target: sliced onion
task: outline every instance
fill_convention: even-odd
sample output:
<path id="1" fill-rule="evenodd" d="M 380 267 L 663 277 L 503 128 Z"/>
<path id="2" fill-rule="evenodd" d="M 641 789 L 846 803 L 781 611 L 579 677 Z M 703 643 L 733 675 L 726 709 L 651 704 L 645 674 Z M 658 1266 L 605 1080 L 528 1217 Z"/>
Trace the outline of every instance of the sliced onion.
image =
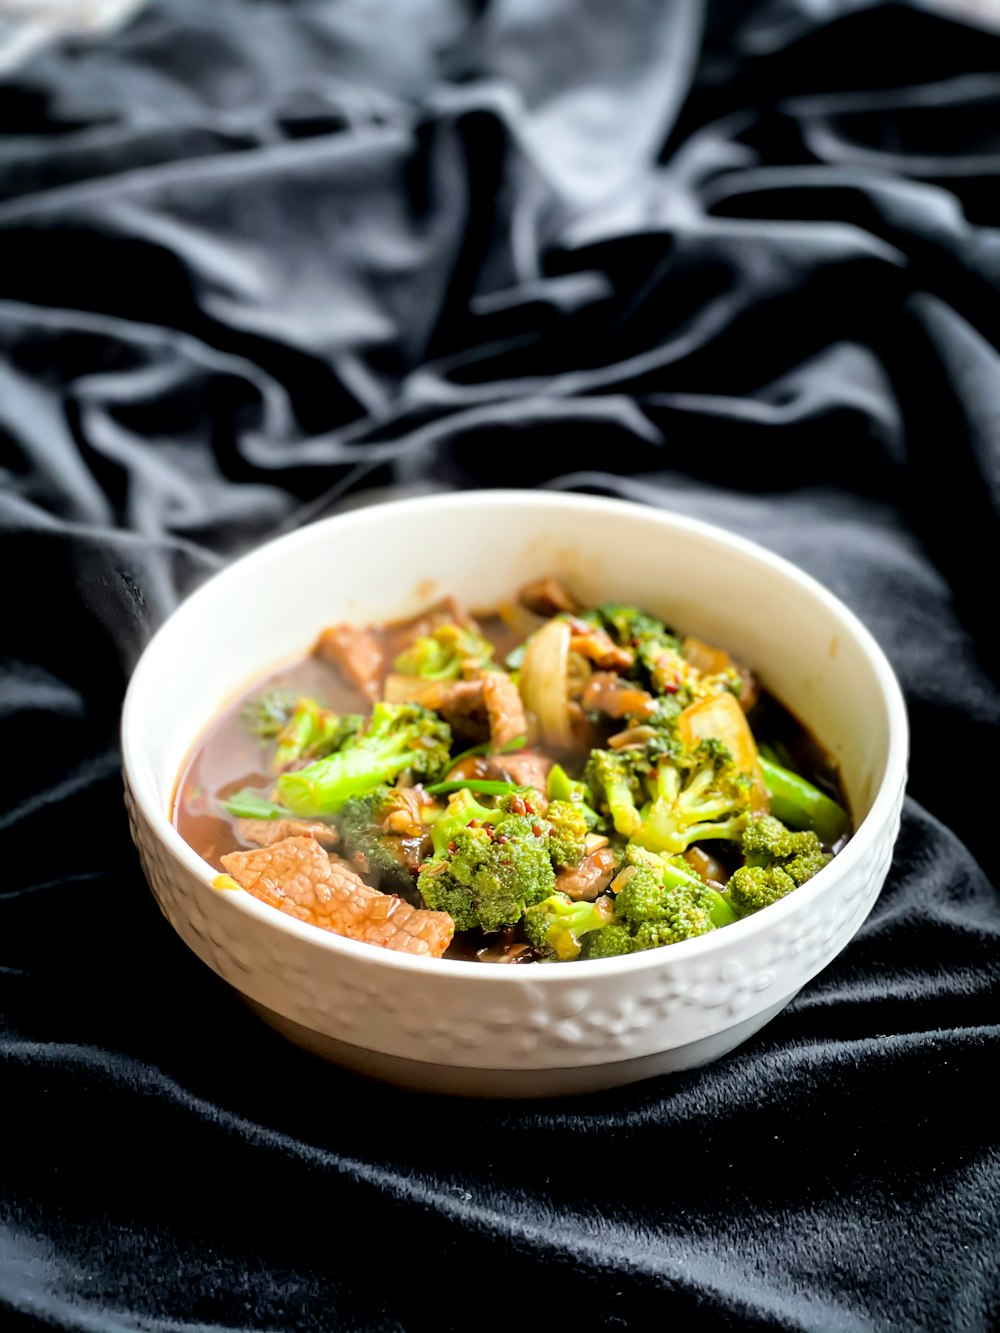
<path id="1" fill-rule="evenodd" d="M 383 696 L 386 702 L 394 704 L 413 702 L 432 709 L 436 708 L 441 701 L 442 693 L 441 682 L 426 679 L 422 677 L 405 675 L 394 673 L 386 677 Z"/>
<path id="2" fill-rule="evenodd" d="M 740 705 L 731 693 L 726 692 L 707 697 L 691 705 L 682 712 L 678 720 L 679 735 L 686 746 L 694 747 L 699 741 L 715 738 L 727 747 L 733 756 L 737 770 L 752 777 L 751 807 L 755 812 L 768 811 L 769 798 L 759 770 L 756 741 Z"/>
<path id="3" fill-rule="evenodd" d="M 568 675 L 568 661 L 571 630 L 566 620 L 551 620 L 534 635 L 526 650 L 519 678 L 519 688 L 525 708 L 536 716 L 543 742 L 564 749 L 569 748 L 575 743 L 570 710 Z"/>
<path id="4" fill-rule="evenodd" d="M 682 643 L 682 656 L 704 675 L 714 675 L 722 672 L 731 666 L 731 660 L 728 653 L 692 636 L 686 636 Z"/>

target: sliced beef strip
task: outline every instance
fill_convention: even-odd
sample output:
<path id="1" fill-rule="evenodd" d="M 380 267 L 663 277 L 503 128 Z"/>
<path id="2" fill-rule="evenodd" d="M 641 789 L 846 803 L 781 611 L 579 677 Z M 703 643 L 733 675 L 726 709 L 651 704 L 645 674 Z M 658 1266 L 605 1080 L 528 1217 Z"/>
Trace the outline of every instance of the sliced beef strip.
<path id="1" fill-rule="evenodd" d="M 565 869 L 558 874 L 556 880 L 556 888 L 574 900 L 594 901 L 609 885 L 615 873 L 616 857 L 610 847 L 604 847 L 587 856 L 576 866 Z"/>
<path id="2" fill-rule="evenodd" d="M 492 744 L 499 749 L 527 733 L 527 720 L 517 685 L 504 671 L 488 671 L 481 676 L 483 698 L 488 716 Z"/>
<path id="3" fill-rule="evenodd" d="M 749 713 L 758 701 L 760 696 L 760 687 L 756 675 L 747 667 L 741 663 L 734 661 L 734 665 L 743 681 L 743 687 L 738 698 L 741 707 L 744 713 Z"/>
<path id="4" fill-rule="evenodd" d="M 315 654 L 333 663 L 354 686 L 372 702 L 379 698 L 381 679 L 384 667 L 384 654 L 377 638 L 370 630 L 347 624 L 337 624 L 323 630 L 314 649 Z"/>
<path id="5" fill-rule="evenodd" d="M 582 698 L 584 708 L 605 713 L 608 717 L 617 718 L 647 715 L 655 710 L 655 702 L 648 692 L 610 672 L 596 672 L 587 683 Z"/>
<path id="6" fill-rule="evenodd" d="M 478 740 L 490 739 L 498 749 L 526 733 L 527 721 L 517 687 L 505 672 L 488 671 L 471 680 L 430 682 L 419 690 L 419 700 L 423 705 L 440 713 L 451 725 L 456 736 Z"/>
<path id="7" fill-rule="evenodd" d="M 458 680 L 454 681 L 429 682 L 427 687 L 419 691 L 419 702 L 424 706 L 440 713 L 451 726 L 456 738 L 480 741 L 489 735 L 489 722 L 483 694 L 482 680 Z"/>
<path id="8" fill-rule="evenodd" d="M 522 587 L 519 592 L 518 599 L 524 607 L 538 615 L 548 618 L 561 612 L 573 614 L 580 610 L 579 605 L 554 577 L 546 576 Z"/>
<path id="9" fill-rule="evenodd" d="M 576 653 L 590 661 L 603 670 L 626 671 L 634 662 L 634 653 L 629 649 L 617 646 L 605 629 L 580 621 L 572 621 L 571 628 L 570 651 Z"/>
<path id="10" fill-rule="evenodd" d="M 544 797 L 547 789 L 547 780 L 554 761 L 538 751 L 529 749 L 507 754 L 501 754 L 489 757 L 489 776 L 516 783 L 520 786 L 531 786 Z M 545 813 L 542 808 L 538 813 Z"/>
<path id="11" fill-rule="evenodd" d="M 256 819 L 241 819 L 237 821 L 237 832 L 241 841 L 255 844 L 259 847 L 267 847 L 291 837 L 312 837 L 323 847 L 332 848 L 340 841 L 337 829 L 323 822 L 292 818 L 281 818 L 276 820 Z"/>
<path id="12" fill-rule="evenodd" d="M 228 853 L 221 858 L 225 870 L 247 891 L 268 904 L 303 921 L 352 939 L 407 953 L 441 957 L 452 939 L 455 924 L 449 914 L 417 908 L 396 896 L 383 894 L 367 885 L 346 863 L 327 854 L 314 838 L 291 837 L 258 850 Z"/>

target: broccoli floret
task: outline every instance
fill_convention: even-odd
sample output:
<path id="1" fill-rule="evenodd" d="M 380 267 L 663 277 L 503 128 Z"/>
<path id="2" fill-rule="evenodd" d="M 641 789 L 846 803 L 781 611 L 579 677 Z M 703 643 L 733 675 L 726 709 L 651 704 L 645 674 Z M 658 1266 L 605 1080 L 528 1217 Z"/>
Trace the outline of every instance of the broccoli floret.
<path id="1" fill-rule="evenodd" d="M 524 912 L 523 923 L 524 934 L 537 952 L 547 959 L 567 961 L 578 957 L 581 951 L 581 937 L 590 932 L 599 930 L 614 921 L 614 907 L 608 898 L 600 898 L 595 902 L 574 902 L 558 891 Z"/>
<path id="2" fill-rule="evenodd" d="M 681 658 L 681 640 L 667 629 L 663 622 L 633 607 L 616 604 L 606 604 L 597 610 L 620 645 L 630 647 L 635 652 L 635 663 L 631 674 L 646 683 L 656 694 L 670 696 L 681 693 L 681 705 L 692 701 L 693 696 L 685 689 L 688 673 L 695 679 L 698 674 Z"/>
<path id="3" fill-rule="evenodd" d="M 394 671 L 431 680 L 458 679 L 462 674 L 463 664 L 470 663 L 475 667 L 483 667 L 492 660 L 493 646 L 474 630 L 467 627 L 449 623 L 435 628 L 430 634 L 417 637 L 395 660 Z"/>
<path id="4" fill-rule="evenodd" d="M 382 784 L 392 781 L 407 769 L 418 779 L 436 775 L 450 763 L 451 732 L 449 726 L 435 714 L 415 704 L 377 703 L 363 731 L 349 740 L 340 750 L 295 772 L 282 774 L 277 783 L 278 799 L 297 815 L 321 817 L 337 813 L 349 799 L 369 793 Z"/>
<path id="5" fill-rule="evenodd" d="M 601 929 L 588 932 L 584 937 L 582 943 L 581 959 L 588 960 L 620 956 L 633 951 L 635 946 L 631 933 L 626 925 L 612 924 Z"/>
<path id="6" fill-rule="evenodd" d="M 583 808 L 579 803 L 564 801 L 553 801 L 547 809 L 546 819 L 552 827 L 549 843 L 550 857 L 557 868 L 575 865 L 583 859 L 588 828 L 588 822 Z"/>
<path id="7" fill-rule="evenodd" d="M 337 821 L 346 855 L 373 886 L 395 892 L 412 890 L 414 883 L 414 853 L 406 854 L 416 839 L 419 859 L 419 840 L 429 833 L 429 816 L 437 808 L 432 799 L 424 794 L 422 788 L 397 788 L 381 785 L 368 795 L 351 798 L 342 808 Z"/>
<path id="8" fill-rule="evenodd" d="M 476 798 L 472 791 L 463 788 L 449 796 L 448 806 L 434 822 L 432 836 L 434 852 L 437 856 L 443 855 L 448 845 L 455 837 L 458 832 L 473 822 L 495 824 L 503 818 L 503 812 L 482 805 Z"/>
<path id="9" fill-rule="evenodd" d="M 547 776 L 547 795 L 550 802 L 561 801 L 577 803 L 583 811 L 589 828 L 595 827 L 600 822 L 600 817 L 593 808 L 594 798 L 588 786 L 582 781 L 571 779 L 562 766 L 555 763 Z"/>
<path id="10" fill-rule="evenodd" d="M 303 697 L 298 699 L 288 720 L 277 736 L 277 744 L 273 761 L 274 772 L 280 772 L 294 762 L 321 758 L 339 749 L 362 728 L 364 719 L 358 714 L 340 715 L 322 706 L 315 698 Z"/>
<path id="11" fill-rule="evenodd" d="M 705 839 L 739 839 L 746 824 L 751 793 L 749 777 L 736 770 L 731 753 L 719 741 L 709 740 L 700 743 L 696 749 L 681 755 L 666 756 L 658 762 L 648 781 L 652 791 L 652 801 L 642 812 L 640 826 L 631 834 L 633 841 L 650 850 L 672 854 L 683 853 L 693 842 Z"/>
<path id="12" fill-rule="evenodd" d="M 714 925 L 720 927 L 731 924 L 739 919 L 724 895 L 705 883 L 683 857 L 651 852 L 635 844 L 630 844 L 626 850 L 625 858 L 627 864 L 639 867 L 646 866 L 653 870 L 658 883 L 670 890 L 682 890 L 695 895 L 699 903 L 708 913 Z"/>
<path id="13" fill-rule="evenodd" d="M 585 770 L 585 781 L 593 792 L 599 808 L 608 811 L 617 832 L 628 839 L 638 830 L 642 821 L 637 802 L 640 796 L 639 773 L 649 766 L 644 751 L 623 751 L 593 750 Z"/>
<path id="14" fill-rule="evenodd" d="M 750 821 L 743 835 L 742 845 L 746 864 L 734 872 L 727 887 L 727 896 L 740 917 L 749 915 L 777 901 L 807 881 L 833 858 L 823 850 L 816 834 L 812 831 L 791 832 L 774 816 L 764 815 Z"/>
<path id="15" fill-rule="evenodd" d="M 520 920 L 525 909 L 552 894 L 555 878 L 548 847 L 549 825 L 539 817 L 500 811 L 500 821 L 465 826 L 456 831 L 443 854 L 421 867 L 418 886 L 426 907 L 450 913 L 459 932 L 478 928 L 490 933 Z"/>
<path id="16" fill-rule="evenodd" d="M 640 650 L 646 645 L 660 644 L 673 647 L 679 651 L 681 640 L 667 629 L 662 621 L 632 606 L 613 603 L 606 603 L 597 608 L 597 615 L 613 636 L 619 645 Z"/>
<path id="17" fill-rule="evenodd" d="M 704 934 L 716 928 L 711 915 L 711 902 L 701 893 L 705 885 L 683 883 L 672 886 L 664 885 L 652 864 L 638 865 L 628 881 L 617 894 L 615 905 L 616 915 L 631 933 L 635 951 L 659 947 Z"/>
<path id="18" fill-rule="evenodd" d="M 247 703 L 242 710 L 241 717 L 242 724 L 248 731 L 264 740 L 270 740 L 277 736 L 288 722 L 300 697 L 297 691 L 283 687 L 276 687 L 266 691 L 257 698 Z"/>

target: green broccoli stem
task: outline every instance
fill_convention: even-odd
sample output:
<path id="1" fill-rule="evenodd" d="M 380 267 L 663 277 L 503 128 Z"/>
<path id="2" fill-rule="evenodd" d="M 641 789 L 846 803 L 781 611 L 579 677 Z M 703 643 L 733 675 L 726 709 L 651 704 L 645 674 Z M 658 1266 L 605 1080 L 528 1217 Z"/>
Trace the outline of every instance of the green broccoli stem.
<path id="1" fill-rule="evenodd" d="M 762 776 L 769 793 L 771 814 L 791 828 L 813 830 L 825 844 L 832 845 L 848 831 L 849 815 L 838 803 L 800 776 L 761 754 L 759 761 Z"/>
<path id="2" fill-rule="evenodd" d="M 582 810 L 590 828 L 594 828 L 602 819 L 592 807 L 593 796 L 588 786 L 582 781 L 571 779 L 562 766 L 555 763 L 549 773 L 547 783 L 547 793 L 549 801 L 563 801 L 578 804 Z"/>
<path id="3" fill-rule="evenodd" d="M 684 868 L 665 858 L 658 858 L 656 869 L 665 887 L 669 889 L 685 887 L 697 890 L 701 900 L 707 907 L 710 918 L 716 927 L 722 927 L 733 923 L 740 918 L 723 895 L 706 884 L 693 869 Z"/>
<path id="4" fill-rule="evenodd" d="M 367 794 L 383 783 L 391 782 L 414 761 L 411 753 L 391 754 L 381 759 L 365 748 L 359 747 L 337 752 L 298 771 L 284 774 L 278 779 L 277 788 L 279 794 L 293 814 L 301 816 L 322 817 L 336 814 L 350 798 Z"/>
<path id="5" fill-rule="evenodd" d="M 244 788 L 223 801 L 222 805 L 229 815 L 238 818 L 274 820 L 288 816 L 292 813 L 289 809 L 270 801 L 252 789 Z"/>
<path id="6" fill-rule="evenodd" d="M 463 778 L 436 783 L 425 788 L 429 795 L 443 795 L 459 791 L 464 789 L 489 795 L 499 796 L 508 795 L 519 790 L 518 786 L 511 782 L 497 780 L 477 779 L 467 779 Z"/>

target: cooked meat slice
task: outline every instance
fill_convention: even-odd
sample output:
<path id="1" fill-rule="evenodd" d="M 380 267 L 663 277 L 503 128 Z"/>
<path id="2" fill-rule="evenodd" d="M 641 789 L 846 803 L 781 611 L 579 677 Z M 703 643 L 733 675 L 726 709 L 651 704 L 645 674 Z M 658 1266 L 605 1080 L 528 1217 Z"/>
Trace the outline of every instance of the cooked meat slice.
<path id="1" fill-rule="evenodd" d="M 337 829 L 323 822 L 291 818 L 282 818 L 277 820 L 255 819 L 241 819 L 237 821 L 237 832 L 241 841 L 255 844 L 259 847 L 267 847 L 290 837 L 312 837 L 323 847 L 330 848 L 340 842 Z"/>
<path id="2" fill-rule="evenodd" d="M 760 692 L 759 683 L 754 673 L 742 663 L 734 662 L 735 667 L 741 676 L 743 683 L 743 687 L 737 699 L 744 713 L 748 713 L 758 701 Z"/>
<path id="3" fill-rule="evenodd" d="M 535 750 L 529 749 L 507 754 L 493 755 L 489 761 L 491 775 L 507 781 L 511 781 L 520 786 L 530 786 L 543 795 L 546 793 L 548 775 L 555 761 Z"/>
<path id="4" fill-rule="evenodd" d="M 729 877 L 729 872 L 720 860 L 697 846 L 693 846 L 684 853 L 684 858 L 691 867 L 695 870 L 705 883 L 713 887 L 722 887 L 727 884 Z"/>
<path id="5" fill-rule="evenodd" d="M 609 885 L 615 873 L 616 857 L 610 847 L 603 847 L 586 857 L 576 866 L 564 869 L 556 876 L 556 888 L 574 900 L 594 901 Z"/>
<path id="6" fill-rule="evenodd" d="M 505 672 L 488 671 L 471 680 L 415 682 L 407 689 L 406 678 L 390 675 L 387 685 L 387 697 L 395 702 L 410 698 L 439 713 L 450 723 L 456 736 L 478 740 L 490 739 L 499 748 L 527 732 L 527 722 L 517 687 Z"/>
<path id="7" fill-rule="evenodd" d="M 634 661 L 634 653 L 629 649 L 617 646 L 605 629 L 580 621 L 572 621 L 571 628 L 570 651 L 578 654 L 605 670 L 623 671 L 628 669 Z"/>
<path id="8" fill-rule="evenodd" d="M 481 677 L 482 693 L 489 721 L 491 739 L 495 748 L 499 749 L 527 733 L 527 720 L 517 685 L 504 671 L 487 671 Z"/>
<path id="9" fill-rule="evenodd" d="M 541 616 L 550 617 L 561 612 L 574 614 L 579 610 L 579 605 L 553 576 L 547 576 L 530 583 L 521 588 L 518 595 L 520 602 L 529 610 Z"/>
<path id="10" fill-rule="evenodd" d="M 489 733 L 488 717 L 483 695 L 483 680 L 429 681 L 422 684 L 416 682 L 412 690 L 394 687 L 393 683 L 406 678 L 390 676 L 387 685 L 387 696 L 393 701 L 400 701 L 404 696 L 440 713 L 451 726 L 456 738 L 478 741 L 486 739 Z"/>
<path id="11" fill-rule="evenodd" d="M 455 924 L 449 914 L 412 907 L 404 899 L 372 889 L 341 859 L 328 856 L 314 838 L 292 837 L 258 850 L 230 853 L 222 857 L 223 868 L 247 891 L 268 904 L 299 919 L 342 936 L 399 951 L 441 958 L 452 938 Z"/>
<path id="12" fill-rule="evenodd" d="M 335 664 L 350 682 L 372 702 L 379 698 L 380 681 L 384 665 L 384 656 L 378 640 L 370 630 L 347 624 L 339 624 L 323 629 L 313 653 Z"/>
<path id="13" fill-rule="evenodd" d="M 481 779 L 508 780 L 494 765 L 491 757 L 483 755 L 469 755 L 462 759 L 449 770 L 446 776 L 448 780 L 461 779 Z"/>
<path id="14" fill-rule="evenodd" d="M 643 716 L 655 711 L 655 703 L 651 695 L 634 684 L 610 672 L 598 672 L 591 677 L 584 691 L 582 701 L 585 709 L 603 712 L 614 719 L 632 715 Z"/>

